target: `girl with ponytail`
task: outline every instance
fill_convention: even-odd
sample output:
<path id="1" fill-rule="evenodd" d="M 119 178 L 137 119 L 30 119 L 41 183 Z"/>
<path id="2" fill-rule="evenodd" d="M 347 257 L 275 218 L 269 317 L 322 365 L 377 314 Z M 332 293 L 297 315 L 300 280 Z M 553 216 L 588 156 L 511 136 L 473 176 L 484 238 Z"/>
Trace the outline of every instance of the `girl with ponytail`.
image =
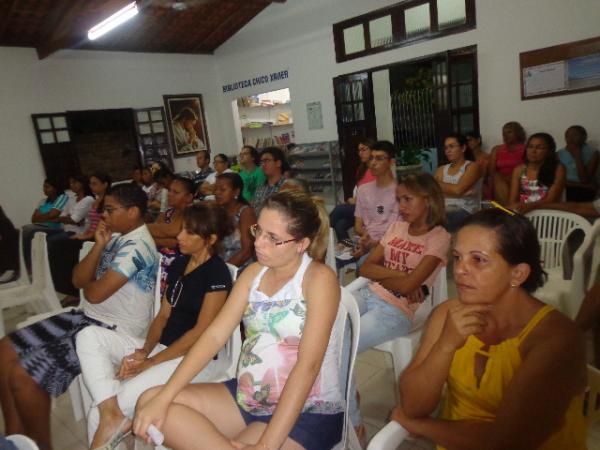
<path id="1" fill-rule="evenodd" d="M 257 223 L 252 226 L 257 260 L 242 272 L 221 312 L 194 345 L 165 386 L 148 391 L 140 398 L 133 431 L 145 439 L 151 423 L 164 434 L 167 446 L 174 448 L 213 449 L 217 448 L 274 450 L 279 449 L 319 450 L 333 448 L 342 438 L 344 403 L 340 388 L 338 368 L 340 330 L 335 329 L 341 322 L 336 320 L 340 298 L 340 290 L 336 275 L 329 267 L 314 259 L 323 253 L 322 244 L 327 242 L 328 220 L 322 220 L 318 205 L 304 192 L 294 190 L 277 193 L 268 198 L 261 207 Z M 238 326 L 241 319 L 244 323 L 246 334 L 238 364 L 237 377 L 220 384 L 189 384 L 193 377 L 208 364 Z"/>

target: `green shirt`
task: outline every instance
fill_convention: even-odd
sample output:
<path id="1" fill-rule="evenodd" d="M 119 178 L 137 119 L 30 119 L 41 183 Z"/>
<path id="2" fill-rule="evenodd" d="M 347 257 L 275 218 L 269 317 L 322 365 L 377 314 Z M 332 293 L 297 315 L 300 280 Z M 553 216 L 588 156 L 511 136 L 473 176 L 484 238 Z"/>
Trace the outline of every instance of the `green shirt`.
<path id="1" fill-rule="evenodd" d="M 265 183 L 266 181 L 266 177 L 261 169 L 258 165 L 252 172 L 248 172 L 242 169 L 239 173 L 243 181 L 244 185 L 242 196 L 250 203 L 252 203 L 257 187 Z"/>

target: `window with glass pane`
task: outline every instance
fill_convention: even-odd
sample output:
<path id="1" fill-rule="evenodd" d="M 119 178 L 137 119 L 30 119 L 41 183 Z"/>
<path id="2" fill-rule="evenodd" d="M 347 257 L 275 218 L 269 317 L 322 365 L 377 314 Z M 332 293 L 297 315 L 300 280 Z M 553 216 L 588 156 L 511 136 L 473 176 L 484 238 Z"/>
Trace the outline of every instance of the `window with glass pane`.
<path id="1" fill-rule="evenodd" d="M 464 0 L 437 0 L 438 26 L 439 30 L 453 27 L 467 23 L 466 22 L 466 5 Z"/>
<path id="2" fill-rule="evenodd" d="M 46 118 L 38 118 L 37 121 L 38 128 L 41 130 L 45 130 L 52 129 L 50 118 L 44 117 Z"/>
<path id="3" fill-rule="evenodd" d="M 421 34 L 429 32 L 431 27 L 430 20 L 430 11 L 429 4 L 426 3 L 415 7 L 409 8 L 404 11 L 405 17 L 405 23 L 406 37 L 409 38 Z"/>
<path id="4" fill-rule="evenodd" d="M 371 47 L 376 47 L 385 45 L 391 43 L 393 39 L 391 14 L 377 19 L 372 20 L 369 22 L 370 44 Z"/>
<path id="5" fill-rule="evenodd" d="M 50 144 L 55 143 L 55 139 L 54 134 L 53 132 L 42 132 L 40 135 L 42 143 L 45 144 Z"/>
<path id="6" fill-rule="evenodd" d="M 348 54 L 359 52 L 365 50 L 365 44 L 363 23 L 355 26 L 347 28 L 343 30 L 344 39 L 345 53 Z"/>

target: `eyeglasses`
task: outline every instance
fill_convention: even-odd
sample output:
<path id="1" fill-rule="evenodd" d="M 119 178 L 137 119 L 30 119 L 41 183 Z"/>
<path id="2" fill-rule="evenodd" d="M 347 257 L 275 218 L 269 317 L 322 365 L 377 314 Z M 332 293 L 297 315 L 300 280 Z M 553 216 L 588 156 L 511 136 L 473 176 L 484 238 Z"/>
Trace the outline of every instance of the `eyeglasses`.
<path id="1" fill-rule="evenodd" d="M 260 162 L 261 165 L 269 162 L 273 162 L 275 160 L 271 158 L 262 158 L 261 157 Z"/>
<path id="2" fill-rule="evenodd" d="M 130 208 L 127 206 L 118 206 L 114 207 L 104 207 L 103 211 L 110 215 L 111 214 L 116 210 L 119 209 L 125 209 Z"/>
<path id="3" fill-rule="evenodd" d="M 389 157 L 380 155 L 376 155 L 378 156 L 371 156 L 369 157 L 369 161 L 375 161 L 380 162 L 385 161 L 390 159 Z"/>
<path id="4" fill-rule="evenodd" d="M 253 237 L 257 239 L 264 235 L 268 243 L 274 246 L 278 246 L 286 244 L 292 242 L 299 240 L 297 239 L 293 239 L 285 240 L 281 241 L 276 239 L 271 235 L 267 234 L 261 229 L 257 223 L 250 226 L 250 232 Z"/>

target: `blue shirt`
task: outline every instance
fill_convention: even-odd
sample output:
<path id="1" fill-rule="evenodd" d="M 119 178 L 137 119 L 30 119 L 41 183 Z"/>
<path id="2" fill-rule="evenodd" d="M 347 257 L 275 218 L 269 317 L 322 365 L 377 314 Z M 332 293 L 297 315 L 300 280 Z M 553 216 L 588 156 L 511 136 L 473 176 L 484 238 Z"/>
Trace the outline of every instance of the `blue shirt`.
<path id="1" fill-rule="evenodd" d="M 49 201 L 47 198 L 42 200 L 41 201 L 37 208 L 40 213 L 45 214 L 49 212 L 54 209 L 62 211 L 67 203 L 69 198 L 66 194 L 61 194 L 53 201 Z M 62 224 L 57 222 L 42 222 L 38 224 L 44 226 L 51 228 L 61 228 Z"/>
<path id="2" fill-rule="evenodd" d="M 561 162 L 566 168 L 566 180 L 570 182 L 581 182 L 577 169 L 576 162 L 572 155 L 566 148 L 563 148 L 558 151 L 558 156 Z M 593 148 L 586 144 L 583 145 L 582 152 L 582 159 L 583 163 L 587 166 L 587 165 L 593 156 L 598 150 Z M 594 178 L 594 174 L 592 174 L 592 178 Z"/>

